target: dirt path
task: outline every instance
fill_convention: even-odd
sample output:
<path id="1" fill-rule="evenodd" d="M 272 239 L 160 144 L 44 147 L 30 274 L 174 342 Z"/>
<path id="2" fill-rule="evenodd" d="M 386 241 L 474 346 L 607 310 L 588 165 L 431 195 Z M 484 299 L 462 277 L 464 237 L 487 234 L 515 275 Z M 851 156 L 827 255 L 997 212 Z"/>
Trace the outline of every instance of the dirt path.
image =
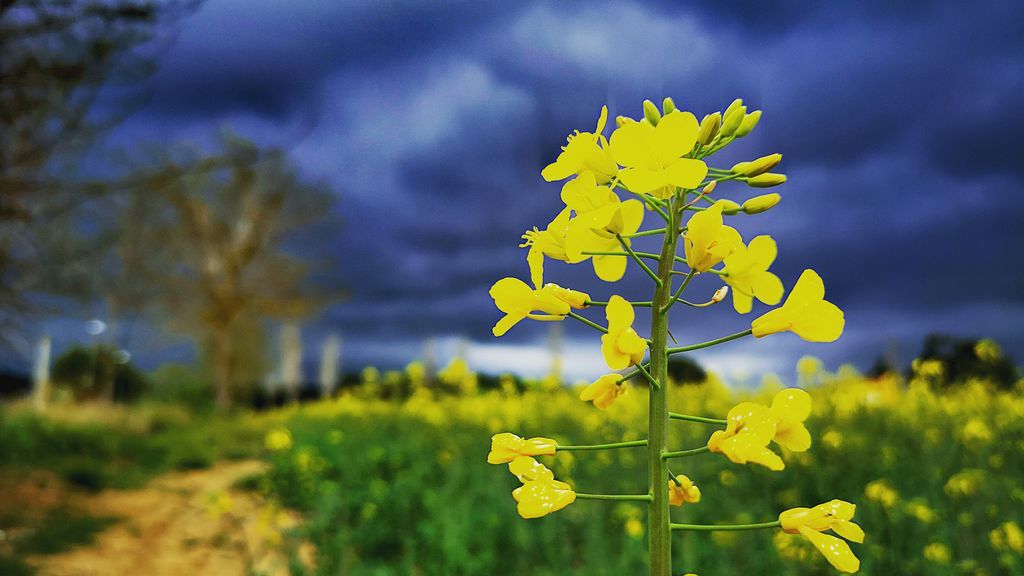
<path id="1" fill-rule="evenodd" d="M 40 576 L 90 576 L 125 575 L 156 576 L 245 575 L 251 566 L 261 574 L 286 574 L 284 559 L 275 549 L 280 527 L 295 523 L 293 519 L 269 507 L 255 495 L 230 489 L 239 480 L 265 470 L 264 462 L 250 461 L 220 463 L 211 469 L 170 474 L 156 478 L 142 489 L 125 491 L 106 491 L 83 500 L 82 506 L 92 514 L 118 517 L 122 520 L 98 536 L 94 545 L 75 549 L 62 554 L 35 558 L 32 563 L 38 568 Z"/>

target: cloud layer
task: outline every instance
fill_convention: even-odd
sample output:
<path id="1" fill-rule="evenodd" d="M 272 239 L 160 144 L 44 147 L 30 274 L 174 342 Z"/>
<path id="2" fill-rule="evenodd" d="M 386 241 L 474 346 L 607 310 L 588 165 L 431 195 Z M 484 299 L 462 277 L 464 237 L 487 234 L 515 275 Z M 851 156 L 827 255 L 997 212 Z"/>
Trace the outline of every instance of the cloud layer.
<path id="1" fill-rule="evenodd" d="M 538 173 L 573 129 L 591 129 L 604 102 L 617 114 L 637 116 L 642 98 L 670 96 L 699 115 L 721 109 L 737 96 L 766 113 L 756 133 L 715 162 L 721 166 L 776 150 L 786 155 L 783 167 L 790 176 L 782 204 L 767 217 L 740 222 L 744 234 L 771 233 L 781 245 L 777 271 L 789 287 L 805 266 L 821 271 L 832 299 L 847 311 L 848 331 L 838 345 L 823 348 L 791 338 L 736 343 L 703 359 L 720 369 L 783 370 L 805 352 L 865 364 L 893 345 L 908 359 L 925 333 L 936 330 L 997 338 L 1019 358 L 1024 356 L 1024 273 L 1019 265 L 1024 247 L 1024 190 L 1017 173 L 1024 151 L 1024 117 L 1017 108 L 1024 86 L 1024 42 L 1015 23 L 1024 20 L 1021 3 L 992 1 L 965 6 L 934 3 L 796 3 L 715 2 L 706 6 L 617 2 L 444 3 L 410 2 L 283 3 L 211 0 L 188 22 L 154 82 L 155 101 L 116 133 L 114 144 L 141 138 L 193 137 L 204 127 L 226 122 L 269 143 L 286 144 L 304 171 L 335 183 L 346 227 L 339 235 L 336 266 L 353 294 L 306 331 L 312 341 L 335 329 L 347 335 L 347 362 L 399 365 L 417 355 L 423 338 L 467 338 L 479 368 L 545 370 L 544 327 L 518 327 L 499 344 L 488 332 L 497 315 L 485 292 L 495 278 L 527 274 L 518 236 L 528 227 L 544 225 L 559 208 L 558 185 L 544 183 Z M 679 340 L 704 339 L 739 329 L 750 320 L 723 311 L 686 315 L 674 331 Z M 552 279 L 606 296 L 612 290 L 641 296 L 645 279 L 637 274 L 615 287 L 599 284 L 586 267 L 552 267 Z M 568 348 L 587 360 L 568 363 L 571 376 L 587 377 L 601 371 L 594 338 L 567 325 Z M 716 287 L 709 279 L 693 289 L 709 293 Z"/>

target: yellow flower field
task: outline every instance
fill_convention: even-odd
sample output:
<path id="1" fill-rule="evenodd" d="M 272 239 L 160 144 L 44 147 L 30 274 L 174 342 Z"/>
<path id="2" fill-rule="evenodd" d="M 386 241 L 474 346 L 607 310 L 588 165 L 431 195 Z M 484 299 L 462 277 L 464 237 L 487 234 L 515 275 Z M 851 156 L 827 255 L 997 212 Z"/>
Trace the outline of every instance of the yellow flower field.
<path id="1" fill-rule="evenodd" d="M 307 520 L 294 537 L 314 543 L 319 573 L 330 574 L 544 575 L 637 573 L 645 568 L 644 504 L 578 501 L 545 518 L 524 521 L 516 514 L 516 478 L 487 469 L 488 443 L 480 439 L 511 429 L 529 439 L 551 429 L 562 431 L 553 441 L 569 445 L 580 439 L 608 443 L 635 440 L 646 414 L 646 391 L 631 385 L 612 410 L 602 411 L 578 398 L 579 392 L 537 383 L 526 391 L 489 391 L 477 394 L 442 396 L 420 387 L 406 402 L 380 401 L 363 389 L 332 401 L 277 415 L 281 427 L 270 431 L 267 445 L 281 446 L 282 429 L 295 440 L 292 447 L 267 453 L 273 467 L 261 486 L 267 495 L 303 512 Z M 753 523 L 776 520 L 779 510 L 813 506 L 836 498 L 856 505 L 856 521 L 868 535 L 856 548 L 861 574 L 1024 574 L 1024 490 L 1018 483 L 1024 468 L 1024 401 L 1018 392 L 995 392 L 982 382 L 972 382 L 953 392 L 934 394 L 924 378 L 905 383 L 893 376 L 871 381 L 847 367 L 832 375 L 801 362 L 814 407 L 806 423 L 813 445 L 805 452 L 781 451 L 786 470 L 774 474 L 766 468 L 736 465 L 720 455 L 708 454 L 678 461 L 672 468 L 700 488 L 699 502 L 672 509 L 674 523 Z M 806 538 L 779 530 L 769 537 L 759 532 L 674 533 L 674 565 L 701 574 L 835 574 Z M 640 493 L 646 451 L 626 448 L 611 451 L 561 452 L 543 459 L 559 480 L 582 492 Z M 703 385 L 673 386 L 669 391 L 670 410 L 721 418 L 740 400 L 769 404 L 780 387 L 776 379 L 749 393 L 736 393 L 714 379 Z M 702 447 L 718 426 L 684 421 L 671 428 L 672 446 Z M 464 369 L 447 371 L 465 381 L 476 377 Z"/>

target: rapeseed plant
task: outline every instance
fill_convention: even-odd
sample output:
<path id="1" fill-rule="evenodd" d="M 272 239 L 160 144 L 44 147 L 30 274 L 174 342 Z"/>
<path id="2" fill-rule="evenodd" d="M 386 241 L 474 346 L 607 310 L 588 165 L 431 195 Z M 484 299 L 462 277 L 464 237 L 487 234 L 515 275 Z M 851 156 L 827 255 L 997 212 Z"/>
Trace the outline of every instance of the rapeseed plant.
<path id="1" fill-rule="evenodd" d="M 666 97 L 661 108 L 645 100 L 641 120 L 618 116 L 611 137 L 604 137 L 608 108 L 603 106 L 594 132 L 573 132 L 557 158 L 540 174 L 548 182 L 566 180 L 561 190 L 562 206 L 544 230 L 533 228 L 523 234 L 532 285 L 509 276 L 494 283 L 489 293 L 504 316 L 494 325 L 493 334 L 500 337 L 522 320 L 552 321 L 577 320 L 601 333 L 601 353 L 611 371 L 584 389 L 579 398 L 608 413 L 632 377 L 642 376 L 649 385 L 646 439 L 573 446 L 548 438 L 523 439 L 507 431 L 494 435 L 487 462 L 506 465 L 523 484 L 512 493 L 523 518 L 543 517 L 581 500 L 608 500 L 646 504 L 650 575 L 671 575 L 671 539 L 673 532 L 778 529 L 807 537 L 838 570 L 855 573 L 860 564 L 844 540 L 822 533 L 831 530 L 854 543 L 863 541 L 864 533 L 851 521 L 855 505 L 837 500 L 811 508 L 793 508 L 772 521 L 727 525 L 680 524 L 670 521 L 670 506 L 698 504 L 701 492 L 689 477 L 670 472 L 669 461 L 715 451 L 737 464 L 755 463 L 777 471 L 785 469 L 783 459 L 769 447 L 772 442 L 791 452 L 808 451 L 812 438 L 803 423 L 811 412 L 811 396 L 796 388 L 778 392 L 770 406 L 745 401 L 730 409 L 725 419 L 669 412 L 667 362 L 671 355 L 706 348 L 749 336 L 760 338 L 789 330 L 809 342 L 831 342 L 840 337 L 844 326 L 843 311 L 825 299 L 824 283 L 816 271 L 804 270 L 783 303 L 753 320 L 747 330 L 695 344 L 669 347 L 669 312 L 677 303 L 703 309 L 722 301 L 731 287 L 735 312 L 751 313 L 754 299 L 773 307 L 784 297 L 784 284 L 770 269 L 778 250 L 771 236 L 759 235 L 746 244 L 737 229 L 724 223 L 727 217 L 766 213 L 782 200 L 778 193 L 761 194 L 740 202 L 722 198 L 719 191 L 729 183 L 741 182 L 754 189 L 779 186 L 787 176 L 771 172 L 782 160 L 781 154 L 771 154 L 725 169 L 708 166 L 709 157 L 755 129 L 762 111 L 749 112 L 738 98 L 724 112 L 709 114 L 701 121 Z M 561 452 L 647 448 L 647 494 L 604 494 L 579 492 L 534 458 Z M 630 301 L 615 293 L 600 302 L 587 293 L 543 282 L 546 258 L 576 265 L 590 259 L 598 279 L 614 283 L 624 276 L 631 261 L 654 283 L 652 300 Z M 670 451 L 667 429 L 671 420 L 719 427 L 702 447 Z M 697 304 L 682 299 L 683 292 L 697 274 L 715 274 L 725 285 L 708 300 Z M 645 338 L 634 329 L 636 307 L 651 309 L 651 333 Z M 659 253 L 634 251 L 635 238 L 661 236 Z M 585 317 L 583 310 L 604 307 L 606 325 Z M 641 231 L 648 212 L 662 219 L 664 226 Z M 645 532 L 634 526 L 626 532 L 635 535 Z"/>

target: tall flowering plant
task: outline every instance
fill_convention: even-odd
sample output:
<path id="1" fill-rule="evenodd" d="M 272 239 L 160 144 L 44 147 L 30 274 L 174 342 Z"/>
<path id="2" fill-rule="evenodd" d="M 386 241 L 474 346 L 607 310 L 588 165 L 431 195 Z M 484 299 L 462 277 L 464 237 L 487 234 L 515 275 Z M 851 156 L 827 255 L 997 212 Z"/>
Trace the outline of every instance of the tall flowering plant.
<path id="1" fill-rule="evenodd" d="M 776 153 L 724 169 L 709 166 L 707 159 L 756 127 L 762 111 L 748 112 L 741 100 L 698 121 L 692 113 L 677 109 L 669 97 L 660 108 L 645 100 L 641 120 L 619 116 L 610 138 L 605 137 L 608 109 L 603 107 L 594 132 L 572 133 L 558 157 L 541 172 L 546 181 L 563 181 L 560 198 L 564 206 L 543 230 L 534 227 L 523 235 L 531 282 L 509 277 L 497 281 L 489 291 L 502 316 L 492 330 L 499 337 L 524 319 L 549 322 L 572 318 L 601 333 L 600 351 L 610 371 L 585 388 L 579 397 L 601 410 L 610 409 L 634 377 L 643 377 L 649 385 L 649 417 L 647 439 L 596 445 L 563 445 L 553 438 L 522 438 L 510 432 L 493 435 L 488 463 L 505 464 L 523 485 L 511 493 L 523 518 L 539 518 L 582 500 L 633 501 L 647 506 L 650 575 L 671 575 L 671 537 L 679 531 L 697 531 L 773 529 L 805 537 L 841 572 L 855 573 L 860 565 L 846 541 L 863 542 L 864 533 L 853 521 L 854 505 L 837 499 L 814 507 L 783 511 L 776 520 L 740 525 L 698 525 L 671 522 L 670 507 L 698 504 L 702 495 L 693 478 L 669 470 L 674 461 L 708 453 L 719 454 L 737 464 L 755 464 L 780 472 L 785 464 L 772 445 L 796 452 L 809 450 L 812 438 L 803 423 L 811 412 L 811 396 L 796 387 L 780 391 L 769 406 L 745 401 L 731 409 L 724 419 L 669 412 L 667 366 L 670 355 L 711 347 L 749 336 L 759 339 L 788 330 L 811 342 L 833 342 L 843 333 L 844 313 L 825 298 L 824 282 L 812 269 L 804 270 L 786 297 L 782 281 L 769 270 L 778 252 L 773 238 L 762 234 L 746 242 L 738 231 L 725 223 L 727 218 L 765 213 L 781 200 L 779 193 L 758 194 L 739 203 L 721 196 L 726 183 L 743 183 L 755 189 L 783 185 L 787 176 L 772 171 L 783 159 Z M 585 494 L 557 478 L 538 458 L 572 450 L 604 450 L 646 448 L 648 455 L 648 494 Z M 748 315 L 755 299 L 774 308 L 751 321 L 749 329 L 703 342 L 681 346 L 669 346 L 669 313 L 677 305 L 704 309 L 725 299 L 731 290 L 734 311 Z M 546 259 L 576 264 L 590 261 L 597 277 L 611 283 L 622 279 L 630 262 L 651 280 L 654 295 L 650 301 L 630 301 L 614 293 L 601 302 L 586 293 L 543 281 Z M 704 446 L 680 450 L 668 445 L 667 429 L 672 421 L 716 427 Z M 698 274 L 715 275 L 724 285 L 703 303 L 682 299 L 691 280 Z M 652 333 L 645 338 L 634 327 L 636 308 L 650 308 Z M 658 235 L 662 240 L 658 253 L 633 250 L 634 238 Z M 583 310 L 603 309 L 605 320 L 586 318 Z M 660 221 L 655 228 L 641 229 L 648 214 Z"/>

